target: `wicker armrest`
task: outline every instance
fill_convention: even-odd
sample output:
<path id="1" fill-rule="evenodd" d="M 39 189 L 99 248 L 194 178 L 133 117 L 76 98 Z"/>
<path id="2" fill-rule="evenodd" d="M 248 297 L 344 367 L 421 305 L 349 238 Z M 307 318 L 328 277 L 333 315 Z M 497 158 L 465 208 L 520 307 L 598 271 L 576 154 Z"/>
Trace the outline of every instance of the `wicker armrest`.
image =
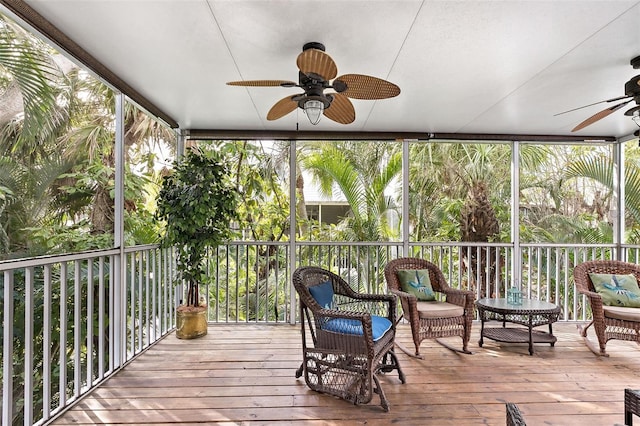
<path id="1" fill-rule="evenodd" d="M 371 314 L 367 312 L 347 311 L 348 310 L 325 309 L 323 308 L 319 310 L 314 314 L 318 317 L 338 318 L 347 319 L 360 320 L 364 322 L 369 321 L 367 322 L 371 323 Z"/>
<path id="2" fill-rule="evenodd" d="M 344 311 L 339 310 L 339 312 L 349 311 L 355 313 L 365 312 L 372 315 L 378 315 L 386 317 L 394 322 L 396 314 L 397 296 L 393 294 L 368 294 L 346 295 L 342 294 L 341 298 L 347 298 L 351 301 L 341 302 L 339 306 L 345 306 Z M 363 304 L 370 305 L 365 307 Z M 351 305 L 355 305 L 356 309 Z"/>
<path id="3" fill-rule="evenodd" d="M 414 313 L 417 315 L 417 297 L 414 295 L 397 289 L 389 288 L 389 292 L 397 296 L 403 303 L 403 307 L 405 302 L 407 303 L 408 312 L 405 312 L 405 315 L 409 315 L 409 319 Z"/>
<path id="4" fill-rule="evenodd" d="M 473 291 L 464 290 L 448 288 L 441 291 L 446 295 L 446 301 L 449 303 L 468 308 L 473 306 L 475 295 Z"/>
<path id="5" fill-rule="evenodd" d="M 355 299 L 363 300 L 378 301 L 385 301 L 391 303 L 397 302 L 396 296 L 392 294 L 384 294 L 362 293 L 356 293 L 358 294 L 348 296 Z"/>
<path id="6" fill-rule="evenodd" d="M 582 290 L 578 288 L 578 292 L 590 298 L 590 299 L 597 298 L 601 299 L 602 298 L 600 294 L 596 292 L 590 291 Z"/>
<path id="7" fill-rule="evenodd" d="M 578 289 L 579 293 L 584 295 L 588 297 L 591 308 L 594 315 L 598 315 L 603 316 L 603 304 L 602 297 L 599 293 L 591 291 L 587 291 Z"/>
<path id="8" fill-rule="evenodd" d="M 405 299 L 409 301 L 413 299 L 413 300 L 417 301 L 417 297 L 415 295 L 405 292 L 401 290 L 390 288 L 388 293 L 396 295 L 397 297 L 401 299 Z"/>

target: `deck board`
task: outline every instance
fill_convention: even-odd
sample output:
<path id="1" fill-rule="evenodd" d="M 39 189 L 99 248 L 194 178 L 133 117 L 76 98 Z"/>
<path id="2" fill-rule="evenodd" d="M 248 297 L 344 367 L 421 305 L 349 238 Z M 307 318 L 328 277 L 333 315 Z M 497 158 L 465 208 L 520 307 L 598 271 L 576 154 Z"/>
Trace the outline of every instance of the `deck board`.
<path id="1" fill-rule="evenodd" d="M 302 359 L 299 327 L 288 325 L 223 324 L 211 325 L 207 336 L 193 341 L 183 341 L 170 334 L 88 395 L 52 423 L 57 425 L 74 424 L 119 424 L 142 425 L 158 424 L 281 425 L 386 425 L 392 423 L 407 425 L 505 425 L 505 401 L 517 403 L 528 425 L 611 425 L 624 423 L 624 387 L 640 389 L 640 348 L 632 342 L 610 341 L 607 347 L 610 358 L 597 357 L 585 346 L 574 324 L 563 324 L 553 326 L 558 339 L 554 348 L 547 344 L 535 344 L 535 353 L 530 357 L 527 344 L 509 344 L 485 340 L 483 348 L 477 346 L 479 326 L 474 324 L 471 346 L 474 355 L 457 354 L 432 341 L 424 341 L 421 350 L 424 360 L 407 357 L 402 351 L 397 352 L 408 381 L 402 385 L 395 374 L 383 375 L 381 381 L 391 407 L 388 413 L 381 411 L 377 395 L 369 405 L 356 407 L 344 401 L 309 390 L 303 380 L 293 376 Z M 401 324 L 397 339 L 408 348 L 412 346 L 408 325 Z"/>

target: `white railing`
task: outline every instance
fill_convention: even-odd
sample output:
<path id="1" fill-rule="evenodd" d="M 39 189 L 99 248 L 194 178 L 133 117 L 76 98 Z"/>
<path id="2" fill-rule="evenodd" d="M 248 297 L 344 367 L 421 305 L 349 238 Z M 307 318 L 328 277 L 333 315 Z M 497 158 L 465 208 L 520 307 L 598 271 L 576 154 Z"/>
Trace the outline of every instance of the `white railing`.
<path id="1" fill-rule="evenodd" d="M 0 263 L 3 290 L 2 311 L 3 320 L 2 359 L 2 424 L 37 424 L 46 422 L 116 371 L 150 345 L 173 329 L 175 304 L 170 292 L 173 273 L 170 251 L 160 249 L 155 245 L 127 249 L 124 253 L 124 266 L 120 267 L 122 255 L 119 249 L 30 259 Z"/>
<path id="2" fill-rule="evenodd" d="M 517 285 L 526 297 L 553 302 L 563 307 L 561 321 L 584 321 L 590 316 L 584 298 L 575 296 L 572 272 L 575 264 L 592 259 L 611 259 L 620 258 L 635 261 L 640 260 L 640 248 L 624 247 L 603 244 L 599 245 L 524 244 L 519 247 L 519 255 L 516 260 L 516 251 L 512 244 L 485 243 L 409 243 L 407 255 L 425 258 L 437 264 L 453 287 L 476 291 L 477 299 L 486 295 L 504 297 L 510 285 Z M 292 269 L 288 267 L 290 243 L 238 242 L 220 248 L 210 259 L 209 269 L 211 280 L 207 288 L 210 322 L 288 322 L 297 314 L 291 296 L 290 276 Z M 348 242 L 297 242 L 295 246 L 296 254 L 296 266 L 313 265 L 329 269 L 342 276 L 357 292 L 386 292 L 383 269 L 387 261 L 403 255 L 404 245 L 398 242 L 358 243 Z"/>
<path id="3" fill-rule="evenodd" d="M 0 278 L 2 286 L 2 416 L 3 424 L 44 424 L 175 328 L 175 308 L 179 299 L 175 293 L 175 264 L 171 251 L 154 246 L 136 247 L 4 262 L 0 264 Z M 488 295 L 504 296 L 512 284 L 518 285 L 525 296 L 555 303 L 562 307 L 561 321 L 581 321 L 589 318 L 590 313 L 583 297 L 576 297 L 572 271 L 575 264 L 592 259 L 621 259 L 640 262 L 640 247 L 597 245 L 524 244 L 517 248 L 510 244 L 440 243 L 403 243 L 297 242 L 235 242 L 218 248 L 208 259 L 209 281 L 201 294 L 208 295 L 209 322 L 262 323 L 295 323 L 297 312 L 290 282 L 291 270 L 300 265 L 314 265 L 330 269 L 343 277 L 359 292 L 385 292 L 384 265 L 390 260 L 405 254 L 424 258 L 437 263 L 452 287 L 475 290 L 477 297 Z M 293 257 L 296 265 L 288 265 Z"/>

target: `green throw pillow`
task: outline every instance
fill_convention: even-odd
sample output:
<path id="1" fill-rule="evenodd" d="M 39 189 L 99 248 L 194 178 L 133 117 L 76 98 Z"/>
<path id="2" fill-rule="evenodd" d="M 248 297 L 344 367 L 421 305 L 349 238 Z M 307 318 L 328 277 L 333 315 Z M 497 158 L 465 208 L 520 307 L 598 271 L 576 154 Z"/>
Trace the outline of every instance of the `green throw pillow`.
<path id="1" fill-rule="evenodd" d="M 403 291 L 416 296 L 418 300 L 425 301 L 431 301 L 435 300 L 435 294 L 430 283 L 429 272 L 428 270 L 420 270 L 411 269 L 407 270 L 397 270 L 397 275 Z"/>
<path id="2" fill-rule="evenodd" d="M 598 274 L 591 273 L 590 277 L 598 294 L 602 295 L 603 305 L 626 307 L 640 307 L 640 289 L 637 281 L 634 275 Z"/>

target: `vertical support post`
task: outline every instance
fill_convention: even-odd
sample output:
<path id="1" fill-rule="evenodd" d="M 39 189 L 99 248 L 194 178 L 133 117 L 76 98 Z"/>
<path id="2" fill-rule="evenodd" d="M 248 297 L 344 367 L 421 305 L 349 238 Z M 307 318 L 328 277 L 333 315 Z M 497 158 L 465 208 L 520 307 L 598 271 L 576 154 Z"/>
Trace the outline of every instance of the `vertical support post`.
<path id="1" fill-rule="evenodd" d="M 613 194 L 615 198 L 613 205 L 615 206 L 613 229 L 613 242 L 616 246 L 616 253 L 612 254 L 612 258 L 618 260 L 624 260 L 621 246 L 624 242 L 625 223 L 624 219 L 625 215 L 625 168 L 624 164 L 625 160 L 624 145 L 619 139 L 616 144 L 612 144 L 613 170 Z"/>
<path id="2" fill-rule="evenodd" d="M 120 250 L 118 255 L 114 256 L 114 295 L 113 304 L 114 310 L 113 314 L 114 346 L 114 368 L 118 368 L 123 365 L 125 359 L 126 343 L 126 322 L 125 317 L 126 313 L 125 304 L 126 291 L 123 287 L 126 283 L 124 266 L 126 263 L 124 259 L 125 254 L 124 239 L 124 126 L 124 112 L 125 96 L 119 92 L 115 97 L 115 204 L 114 246 Z"/>
<path id="3" fill-rule="evenodd" d="M 410 223 L 409 218 L 410 214 L 409 199 L 409 166 L 410 140 L 403 140 L 402 143 L 402 233 L 403 251 L 402 256 L 406 257 L 410 255 L 410 249 L 409 245 L 410 239 Z"/>
<path id="4" fill-rule="evenodd" d="M 289 255 L 290 275 L 295 269 L 297 264 L 296 241 L 297 228 L 296 213 L 297 194 L 296 191 L 297 169 L 297 147 L 296 140 L 290 140 L 289 153 L 289 161 L 290 200 L 289 225 L 290 232 L 289 245 Z M 290 285 L 290 299 L 289 312 L 290 324 L 294 325 L 296 321 L 297 306 L 296 299 L 296 292 L 294 286 Z"/>
<path id="5" fill-rule="evenodd" d="M 176 160 L 185 154 L 185 142 L 186 136 L 185 131 L 177 128 L 175 132 L 176 136 Z M 182 279 L 177 280 L 176 286 L 174 290 L 174 301 L 173 310 L 177 309 L 183 302 L 184 294 L 184 289 Z M 173 257 L 174 255 L 174 251 L 169 249 L 169 254 Z M 172 319 L 176 316 L 171 315 Z"/>
<path id="6" fill-rule="evenodd" d="M 185 150 L 185 143 L 186 135 L 184 130 L 178 129 L 176 131 L 176 157 L 178 158 L 184 154 Z"/>
<path id="7" fill-rule="evenodd" d="M 511 182 L 511 238 L 513 246 L 513 255 L 511 261 L 511 286 L 521 289 L 522 267 L 523 262 L 520 241 L 519 224 L 520 220 L 519 215 L 519 186 L 520 166 L 519 162 L 520 154 L 520 141 L 512 141 Z"/>

